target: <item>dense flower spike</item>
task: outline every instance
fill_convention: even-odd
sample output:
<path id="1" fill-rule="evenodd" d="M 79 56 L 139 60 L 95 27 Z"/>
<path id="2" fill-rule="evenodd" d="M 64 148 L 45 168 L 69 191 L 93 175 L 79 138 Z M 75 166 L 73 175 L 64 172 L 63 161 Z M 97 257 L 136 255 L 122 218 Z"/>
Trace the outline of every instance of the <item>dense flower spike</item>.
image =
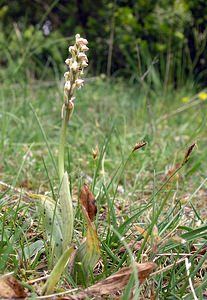
<path id="1" fill-rule="evenodd" d="M 83 38 L 82 39 L 78 33 L 75 38 L 75 43 L 74 45 L 69 47 L 69 53 L 70 53 L 72 57 L 65 60 L 66 65 L 67 65 L 69 70 L 64 74 L 65 81 L 64 90 L 64 108 L 69 109 L 71 109 L 71 103 L 73 103 L 74 99 L 76 99 L 72 96 L 74 95 L 75 89 L 83 87 L 84 81 L 81 77 L 84 73 L 84 69 L 88 66 L 88 60 L 87 55 L 84 53 L 90 49 L 85 45 L 89 44 L 87 40 Z"/>
<path id="2" fill-rule="evenodd" d="M 83 86 L 84 80 L 81 78 L 84 73 L 84 69 L 88 66 L 88 60 L 87 55 L 84 53 L 89 50 L 87 46 L 88 42 L 86 39 L 83 38 L 82 39 L 78 33 L 75 37 L 75 44 L 68 49 L 69 53 L 69 57 L 65 61 L 68 68 L 68 71 L 64 73 L 65 84 L 64 85 L 64 101 L 61 112 L 62 124 L 60 138 L 59 150 L 58 159 L 58 165 L 60 182 L 62 182 L 65 173 L 64 160 L 64 149 L 66 141 L 66 129 L 69 121 L 72 115 L 74 108 L 75 95 L 75 91 Z"/>

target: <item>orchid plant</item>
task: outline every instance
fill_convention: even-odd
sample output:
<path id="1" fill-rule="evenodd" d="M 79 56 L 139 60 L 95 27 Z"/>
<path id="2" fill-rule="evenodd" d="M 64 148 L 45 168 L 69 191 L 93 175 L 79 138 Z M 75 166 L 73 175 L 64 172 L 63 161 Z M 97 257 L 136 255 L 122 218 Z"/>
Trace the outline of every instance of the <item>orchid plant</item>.
<path id="1" fill-rule="evenodd" d="M 82 189 L 80 198 L 81 205 L 87 228 L 86 236 L 81 243 L 79 248 L 75 250 L 72 244 L 72 240 L 74 228 L 74 216 L 72 199 L 69 186 L 68 174 L 65 170 L 64 157 L 67 128 L 74 109 L 75 99 L 75 92 L 85 84 L 82 78 L 84 74 L 84 70 L 88 65 L 88 59 L 86 53 L 89 49 L 87 46 L 88 41 L 77 34 L 75 37 L 75 44 L 69 47 L 70 57 L 65 60 L 68 70 L 64 75 L 65 80 L 64 89 L 64 101 L 61 112 L 62 124 L 60 134 L 59 150 L 58 159 L 58 164 L 60 187 L 59 199 L 57 203 L 48 197 L 43 199 L 42 203 L 44 208 L 44 222 L 48 237 L 50 242 L 55 264 L 54 268 L 43 289 L 43 294 L 50 294 L 59 280 L 67 265 L 69 265 L 68 270 L 75 281 L 79 284 L 84 284 L 88 277 L 91 273 L 100 256 L 99 242 L 93 220 L 96 212 L 95 199 L 92 194 L 88 189 L 87 186 Z M 92 205 L 92 214 L 86 209 Z"/>

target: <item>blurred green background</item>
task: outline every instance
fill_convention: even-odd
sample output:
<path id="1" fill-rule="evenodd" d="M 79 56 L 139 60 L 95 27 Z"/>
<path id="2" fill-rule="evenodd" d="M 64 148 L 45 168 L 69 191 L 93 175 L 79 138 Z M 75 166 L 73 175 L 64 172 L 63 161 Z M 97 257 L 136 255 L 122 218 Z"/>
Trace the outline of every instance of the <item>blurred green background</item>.
<path id="1" fill-rule="evenodd" d="M 150 75 L 147 80 L 153 85 L 161 85 L 177 87 L 185 85 L 189 81 L 193 81 L 201 86 L 205 86 L 207 73 L 207 51 L 206 47 L 207 35 L 207 0 L 123 0 L 117 1 L 101 0 L 97 1 L 89 0 L 58 0 L 54 1 L 44 0 L 15 0 L 9 1 L 1 0 L 0 15 L 1 24 L 0 41 L 0 60 L 1 68 L 0 75 L 1 79 L 16 81 L 22 79 L 44 79 L 61 78 L 65 67 L 63 62 L 68 55 L 67 50 L 69 43 L 73 42 L 75 33 L 79 33 L 89 40 L 90 51 L 89 55 L 90 65 L 89 71 L 92 77 L 103 73 L 109 76 L 128 78 L 133 81 L 142 81 L 150 68 Z"/>

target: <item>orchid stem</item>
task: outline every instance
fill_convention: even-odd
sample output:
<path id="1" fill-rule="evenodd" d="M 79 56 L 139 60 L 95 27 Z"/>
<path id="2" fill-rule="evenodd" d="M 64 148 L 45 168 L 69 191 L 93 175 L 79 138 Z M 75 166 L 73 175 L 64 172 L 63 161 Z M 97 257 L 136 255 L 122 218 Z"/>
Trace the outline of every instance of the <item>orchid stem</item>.
<path id="1" fill-rule="evenodd" d="M 61 183 L 62 181 L 65 170 L 64 163 L 64 154 L 65 150 L 66 134 L 67 126 L 70 119 L 71 113 L 72 115 L 72 110 L 69 108 L 65 108 L 64 110 L 64 114 L 62 122 L 61 130 L 60 135 L 59 150 L 58 157 L 58 161 L 59 177 Z"/>

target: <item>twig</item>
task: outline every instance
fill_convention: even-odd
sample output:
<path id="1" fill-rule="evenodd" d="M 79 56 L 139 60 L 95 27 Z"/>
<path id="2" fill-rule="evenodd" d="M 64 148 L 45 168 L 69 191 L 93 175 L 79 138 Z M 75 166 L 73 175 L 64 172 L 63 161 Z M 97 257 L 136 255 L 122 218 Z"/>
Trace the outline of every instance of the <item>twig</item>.
<path id="1" fill-rule="evenodd" d="M 198 299 L 195 292 L 192 282 L 192 280 L 190 276 L 190 270 L 191 264 L 186 256 L 185 260 L 186 272 L 188 277 L 189 283 L 194 299 L 194 300 L 198 300 Z"/>
<path id="2" fill-rule="evenodd" d="M 47 295 L 36 297 L 36 299 L 47 299 L 58 296 L 64 295 L 69 293 L 76 292 L 80 290 L 79 288 L 76 288 L 66 291 L 58 293 Z"/>
<path id="3" fill-rule="evenodd" d="M 14 186 L 4 183 L 6 182 L 0 181 L 0 185 L 8 189 L 10 189 L 21 194 L 22 193 L 27 194 L 25 195 L 29 196 L 28 192 L 21 190 L 23 189 L 15 188 Z"/>
<path id="4" fill-rule="evenodd" d="M 32 284 L 43 280 L 48 278 L 50 275 L 49 274 L 32 280 L 27 281 L 28 284 Z"/>
<path id="5" fill-rule="evenodd" d="M 180 264 L 180 263 L 185 261 L 185 258 L 181 258 L 181 259 L 174 263 L 165 267 L 166 268 L 163 268 L 150 274 L 150 277 L 152 277 L 159 274 L 171 269 L 173 266 Z"/>

